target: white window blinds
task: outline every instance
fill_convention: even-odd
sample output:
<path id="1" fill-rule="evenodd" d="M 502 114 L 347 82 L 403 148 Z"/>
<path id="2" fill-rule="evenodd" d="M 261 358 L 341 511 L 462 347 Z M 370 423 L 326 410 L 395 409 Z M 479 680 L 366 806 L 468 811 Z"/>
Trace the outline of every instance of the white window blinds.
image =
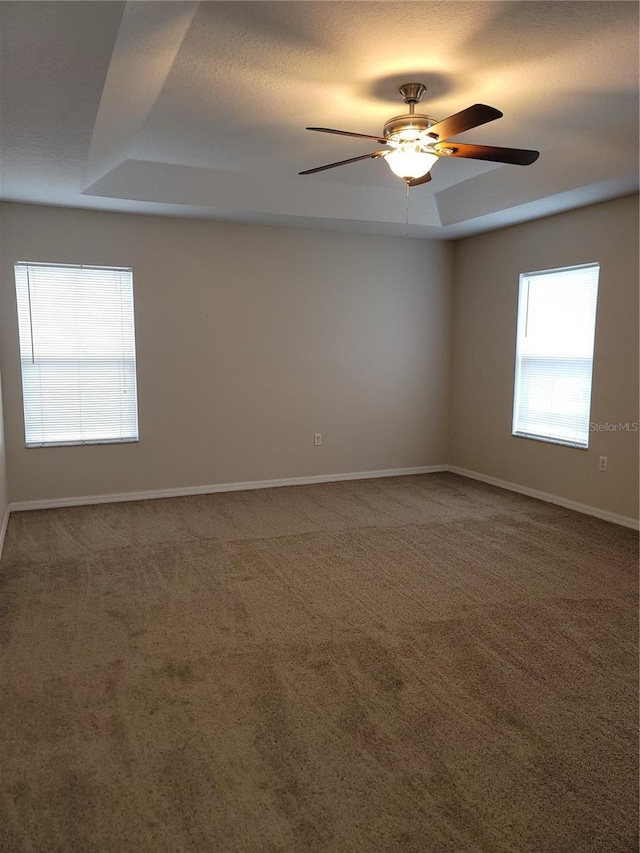
<path id="1" fill-rule="evenodd" d="M 599 265 L 593 264 L 582 266 L 520 275 L 513 425 L 513 434 L 584 448 L 588 447 L 592 375 Z"/>
<path id="2" fill-rule="evenodd" d="M 136 441 L 138 437 L 134 322 L 132 269 L 30 263 L 20 262 L 15 265 L 26 444 L 32 446 Z"/>

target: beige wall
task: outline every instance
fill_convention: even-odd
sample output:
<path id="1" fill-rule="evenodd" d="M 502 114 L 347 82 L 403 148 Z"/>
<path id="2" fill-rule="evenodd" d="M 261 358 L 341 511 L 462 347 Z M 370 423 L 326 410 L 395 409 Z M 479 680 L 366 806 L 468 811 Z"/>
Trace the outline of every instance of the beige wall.
<path id="1" fill-rule="evenodd" d="M 638 515 L 638 432 L 593 432 L 588 452 L 510 436 L 511 424 L 518 280 L 519 272 L 596 261 L 601 265 L 591 422 L 638 422 L 638 202 L 629 197 L 462 240 L 453 246 L 444 243 L 6 204 L 0 205 L 4 242 L 1 274 L 4 287 L 1 338 L 9 496 L 13 502 L 441 464 L 445 463 L 629 517 Z M 134 266 L 141 441 L 137 444 L 26 450 L 24 441 L 12 264 L 14 260 L 97 263 Z M 0 511 L 6 496 L 3 459 L 0 452 Z M 451 372 L 451 283 L 454 278 L 453 336 L 454 364 Z M 598 456 L 608 455 L 608 473 L 598 472 Z M 313 447 L 313 432 L 323 432 L 323 447 Z"/>
<path id="2" fill-rule="evenodd" d="M 2 397 L 2 386 L 0 377 L 0 532 L 4 529 L 3 527 L 8 508 L 8 494 L 6 468 L 6 459 Z M 3 541 L 0 537 L 0 555 L 2 550 Z"/>
<path id="3" fill-rule="evenodd" d="M 631 423 L 639 421 L 638 410 L 638 197 L 628 197 L 459 241 L 455 247 L 455 272 L 451 464 L 631 518 L 638 517 L 638 433 L 619 431 L 592 432 L 588 451 L 511 437 L 518 279 L 521 272 L 595 262 L 601 265 L 599 289 L 591 417 L 591 423 Z M 598 471 L 599 455 L 608 456 L 608 473 Z"/>
<path id="4" fill-rule="evenodd" d="M 6 467 L 6 460 L 5 437 L 2 391 L 1 369 L 0 372 L 0 556 L 2 549 L 3 541 L 2 532 L 4 529 L 4 520 L 7 515 L 8 505 L 8 487 Z M 5 248 L 3 244 L 3 236 L 2 223 L 0 219 L 0 258 L 6 256 Z M 4 317 L 6 313 L 2 290 L 0 288 L 0 317 Z M 0 328 L 0 338 L 2 333 Z"/>
<path id="5" fill-rule="evenodd" d="M 7 309 L 1 322 L 7 453 L 11 501 L 23 501 L 440 464 L 447 462 L 448 397 L 450 372 L 451 248 L 447 243 L 6 204 L 2 208 L 5 248 L 1 271 Z M 12 263 L 16 260 L 131 265 L 134 269 L 140 436 L 138 444 L 25 449 Z M 323 433 L 323 447 L 313 447 L 313 432 Z"/>

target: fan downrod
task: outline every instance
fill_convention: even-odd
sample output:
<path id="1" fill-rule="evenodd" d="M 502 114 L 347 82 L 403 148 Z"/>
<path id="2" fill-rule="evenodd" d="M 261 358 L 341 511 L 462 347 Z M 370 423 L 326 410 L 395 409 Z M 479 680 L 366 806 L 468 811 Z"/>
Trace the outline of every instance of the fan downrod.
<path id="1" fill-rule="evenodd" d="M 405 103 L 412 106 L 419 103 L 426 91 L 426 85 L 419 83 L 405 83 L 398 89 Z"/>
<path id="2" fill-rule="evenodd" d="M 426 86 L 421 83 L 406 83 L 399 87 L 399 91 L 405 103 L 409 108 L 408 114 L 391 118 L 384 125 L 383 133 L 385 138 L 395 140 L 399 142 L 413 138 L 437 122 L 433 117 L 427 115 L 415 114 L 415 105 L 420 102 L 426 91 Z"/>

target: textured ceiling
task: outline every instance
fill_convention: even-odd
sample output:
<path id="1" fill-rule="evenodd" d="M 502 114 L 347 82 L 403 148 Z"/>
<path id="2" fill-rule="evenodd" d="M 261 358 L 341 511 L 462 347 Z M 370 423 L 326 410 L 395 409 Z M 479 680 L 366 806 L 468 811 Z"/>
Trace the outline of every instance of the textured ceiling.
<path id="1" fill-rule="evenodd" d="M 365 232 L 449 238 L 469 234 L 635 191 L 638 187 L 638 4 L 634 2 L 307 2 L 237 2 L 0 2 L 0 196 L 4 200 L 341 229 Z M 376 150 L 373 142 L 304 131 L 308 124 L 379 134 L 386 119 L 406 111 L 396 89 L 409 80 L 426 83 L 428 91 L 419 109 L 440 119 L 479 101 L 499 108 L 505 117 L 455 138 L 460 141 L 539 149 L 540 159 L 527 168 L 459 159 L 438 161 L 430 183 L 411 190 L 407 218 L 405 186 L 381 160 L 368 160 L 303 178 L 298 171 Z"/>

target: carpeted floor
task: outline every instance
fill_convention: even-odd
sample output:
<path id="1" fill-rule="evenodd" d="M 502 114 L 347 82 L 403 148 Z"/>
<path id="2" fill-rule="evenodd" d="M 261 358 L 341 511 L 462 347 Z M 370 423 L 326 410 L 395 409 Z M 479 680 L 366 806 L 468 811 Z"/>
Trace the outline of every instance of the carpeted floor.
<path id="1" fill-rule="evenodd" d="M 513 851 L 575 853 L 637 851 L 637 533 L 462 478 L 441 474 L 19 513 L 12 515 L 0 571 L 1 688 L 0 693 L 0 850 L 12 853 L 314 853 Z"/>

